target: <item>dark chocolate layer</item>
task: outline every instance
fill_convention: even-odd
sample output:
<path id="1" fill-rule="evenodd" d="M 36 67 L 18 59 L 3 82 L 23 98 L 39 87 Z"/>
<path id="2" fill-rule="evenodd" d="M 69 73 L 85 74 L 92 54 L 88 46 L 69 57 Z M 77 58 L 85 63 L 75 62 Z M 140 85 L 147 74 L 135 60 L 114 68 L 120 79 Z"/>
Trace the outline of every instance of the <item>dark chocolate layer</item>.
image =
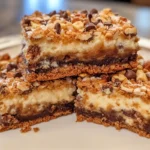
<path id="1" fill-rule="evenodd" d="M 64 110 L 64 112 L 68 110 L 68 111 L 73 112 L 74 110 L 74 104 L 73 102 L 69 102 L 71 103 L 61 104 L 52 105 L 47 108 L 43 111 L 38 114 L 30 116 L 20 116 L 19 114 L 13 115 L 9 114 L 5 114 L 0 116 L 0 126 L 6 127 L 9 126 L 23 122 L 37 119 L 42 117 L 49 116 L 54 116 L 52 115 L 58 112 L 63 112 Z"/>
<path id="2" fill-rule="evenodd" d="M 94 119 L 97 118 L 103 120 L 104 120 L 104 122 L 111 125 L 116 123 L 117 121 L 120 124 L 132 127 L 137 129 L 141 131 L 143 131 L 147 134 L 150 134 L 150 120 L 148 120 L 144 119 L 142 115 L 137 112 L 133 110 L 129 111 L 123 110 L 119 112 L 114 110 L 108 111 L 110 112 L 105 111 L 102 109 L 101 108 L 99 112 L 97 112 L 86 110 L 82 108 L 75 108 L 75 113 L 76 111 L 78 117 L 79 116 L 81 115 L 85 117 L 85 118 L 89 118 L 89 117 Z M 121 115 L 121 114 L 126 116 L 127 117 L 131 118 L 133 121 L 133 125 L 130 126 L 130 125 L 126 123 L 124 118 Z"/>
<path id="3" fill-rule="evenodd" d="M 109 57 L 105 58 L 102 60 L 92 59 L 94 60 L 88 61 L 81 61 L 77 59 L 73 59 L 73 60 L 69 58 L 69 56 L 64 57 L 64 60 L 61 61 L 53 59 L 54 58 L 46 58 L 42 60 L 39 60 L 38 63 L 33 64 L 29 64 L 28 67 L 28 71 L 30 72 L 35 71 L 37 73 L 45 73 L 52 70 L 53 69 L 59 67 L 64 67 L 66 65 L 94 65 L 99 66 L 115 64 L 117 63 L 120 64 L 128 63 L 132 61 L 136 61 L 137 55 L 138 54 L 131 54 L 131 55 L 123 57 Z M 41 65 L 43 65 L 42 61 L 46 61 L 49 64 L 46 69 Z M 55 67 L 50 65 L 54 62 L 58 65 Z"/>

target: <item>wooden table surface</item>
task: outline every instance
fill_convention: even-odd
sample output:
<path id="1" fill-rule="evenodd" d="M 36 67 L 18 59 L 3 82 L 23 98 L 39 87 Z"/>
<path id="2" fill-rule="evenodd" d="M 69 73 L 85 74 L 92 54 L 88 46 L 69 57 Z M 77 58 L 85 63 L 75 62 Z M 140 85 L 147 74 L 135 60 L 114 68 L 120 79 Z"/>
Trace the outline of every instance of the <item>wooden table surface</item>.
<path id="1" fill-rule="evenodd" d="M 116 12 L 130 19 L 135 26 L 137 27 L 139 35 L 148 38 L 150 38 L 150 7 L 138 6 L 133 4 L 116 2 L 109 2 L 97 0 L 98 1 L 90 0 L 0 0 L 0 37 L 3 36 L 13 34 L 19 34 L 20 32 L 20 26 L 19 22 L 23 15 L 32 13 L 36 10 L 39 10 L 45 13 L 49 13 L 51 11 L 55 9 L 57 10 L 64 9 L 88 9 L 95 8 L 100 9 L 108 7 L 113 9 Z"/>

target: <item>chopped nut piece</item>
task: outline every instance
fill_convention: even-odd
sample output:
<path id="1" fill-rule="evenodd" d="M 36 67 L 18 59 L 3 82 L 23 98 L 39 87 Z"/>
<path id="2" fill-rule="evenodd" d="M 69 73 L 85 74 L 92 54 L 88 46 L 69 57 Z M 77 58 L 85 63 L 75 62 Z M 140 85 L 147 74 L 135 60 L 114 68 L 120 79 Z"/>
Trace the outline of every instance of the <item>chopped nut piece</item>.
<path id="1" fill-rule="evenodd" d="M 143 70 L 137 70 L 136 76 L 137 75 L 136 79 L 137 81 L 141 80 L 142 81 L 148 81 L 147 77 Z"/>
<path id="2" fill-rule="evenodd" d="M 40 26 L 41 25 L 36 23 L 32 21 L 31 22 L 31 26 L 34 28 L 36 28 Z"/>
<path id="3" fill-rule="evenodd" d="M 123 81 L 127 79 L 123 74 L 117 74 L 119 75 L 114 75 L 112 78 L 113 83 L 117 78 L 119 81 Z"/>
<path id="4" fill-rule="evenodd" d="M 73 27 L 76 29 L 81 30 L 82 29 L 83 31 L 84 26 L 83 22 L 79 21 L 75 21 L 77 22 L 73 23 Z"/>
<path id="5" fill-rule="evenodd" d="M 134 36 L 138 33 L 137 32 L 136 28 L 126 28 L 125 31 L 125 35 L 129 35 Z"/>

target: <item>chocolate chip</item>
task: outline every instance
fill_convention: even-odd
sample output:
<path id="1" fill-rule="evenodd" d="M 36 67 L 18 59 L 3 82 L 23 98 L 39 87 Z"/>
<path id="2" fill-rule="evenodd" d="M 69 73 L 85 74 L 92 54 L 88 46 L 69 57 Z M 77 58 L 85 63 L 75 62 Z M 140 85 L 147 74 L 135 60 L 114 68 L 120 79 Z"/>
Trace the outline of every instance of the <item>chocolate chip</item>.
<path id="1" fill-rule="evenodd" d="M 113 87 L 110 85 L 103 85 L 102 88 L 102 92 L 107 93 L 105 94 L 109 94 L 113 92 Z"/>
<path id="2" fill-rule="evenodd" d="M 88 14 L 88 18 L 91 23 L 92 15 L 93 14 Z"/>
<path id="3" fill-rule="evenodd" d="M 98 13 L 98 10 L 97 9 L 93 9 L 89 12 L 92 14 L 94 14 Z"/>
<path id="4" fill-rule="evenodd" d="M 61 15 L 61 17 L 65 18 L 66 20 L 68 17 L 68 13 L 67 12 L 63 12 Z"/>
<path id="5" fill-rule="evenodd" d="M 104 25 L 104 26 L 108 26 L 108 27 L 112 26 L 112 23 L 105 22 Z"/>
<path id="6" fill-rule="evenodd" d="M 60 10 L 59 13 L 61 15 L 66 11 Z"/>
<path id="7" fill-rule="evenodd" d="M 7 72 L 12 70 L 13 69 L 17 69 L 18 68 L 16 64 L 8 64 L 7 67 Z"/>
<path id="8" fill-rule="evenodd" d="M 58 23 L 56 23 L 54 29 L 55 29 L 57 34 L 60 34 L 61 30 L 61 25 Z"/>
<path id="9" fill-rule="evenodd" d="M 85 31 L 89 31 L 93 29 L 95 30 L 96 28 L 94 24 L 92 23 L 88 23 L 87 25 L 86 23 L 85 30 Z"/>
<path id="10" fill-rule="evenodd" d="M 114 84 L 115 88 L 116 87 L 120 86 L 121 82 L 119 79 L 115 79 Z"/>
<path id="11" fill-rule="evenodd" d="M 15 77 L 22 77 L 22 73 L 21 72 L 17 72 L 14 76 Z"/>
<path id="12" fill-rule="evenodd" d="M 88 11 L 87 10 L 83 10 L 82 12 L 81 10 L 81 13 L 86 15 L 87 17 Z"/>
<path id="13" fill-rule="evenodd" d="M 31 25 L 31 21 L 28 19 L 24 19 L 24 24 L 27 24 L 25 25 L 30 26 Z"/>
<path id="14" fill-rule="evenodd" d="M 71 21 L 70 17 L 69 17 L 67 12 L 66 11 L 62 11 L 60 14 L 60 18 L 61 17 L 67 20 L 67 21 Z"/>
<path id="15" fill-rule="evenodd" d="M 137 56 L 137 54 L 131 54 L 129 58 L 130 61 L 132 61 L 136 60 Z"/>
<path id="16" fill-rule="evenodd" d="M 136 73 L 132 70 L 127 70 L 125 74 L 125 76 L 129 79 L 136 79 Z"/>
<path id="17" fill-rule="evenodd" d="M 47 15 L 51 17 L 56 14 L 56 11 L 55 10 L 51 12 Z"/>

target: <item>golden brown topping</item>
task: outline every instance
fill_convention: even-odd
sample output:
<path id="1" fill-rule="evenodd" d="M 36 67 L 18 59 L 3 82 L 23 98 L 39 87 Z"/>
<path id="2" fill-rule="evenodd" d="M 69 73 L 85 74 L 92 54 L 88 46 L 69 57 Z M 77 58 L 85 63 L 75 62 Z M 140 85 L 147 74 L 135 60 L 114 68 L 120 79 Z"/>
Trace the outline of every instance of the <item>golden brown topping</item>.
<path id="1" fill-rule="evenodd" d="M 60 37 L 59 35 L 59 40 L 64 42 L 67 43 L 74 40 L 78 40 L 77 36 L 84 35 L 85 31 L 90 33 L 92 29 L 93 31 L 94 29 L 93 33 L 94 37 L 100 36 L 99 37 L 102 42 L 106 40 L 110 40 L 110 37 L 119 40 L 119 36 L 121 38 L 129 39 L 128 35 L 132 35 L 130 37 L 135 39 L 136 33 L 136 29 L 130 22 L 130 21 L 125 18 L 118 15 L 117 16 L 109 9 L 105 9 L 101 11 L 95 10 L 97 9 L 93 9 L 89 12 L 89 14 L 87 10 L 79 11 L 61 11 L 58 13 L 54 11 L 46 15 L 47 14 L 42 14 L 38 12 L 35 13 L 29 16 L 25 16 L 22 21 L 22 25 L 24 37 L 29 40 L 37 42 L 37 39 L 40 39 L 44 37 L 46 41 L 58 41 L 58 34 L 62 33 Z M 126 49 L 126 46 L 124 46 L 124 49 Z"/>

